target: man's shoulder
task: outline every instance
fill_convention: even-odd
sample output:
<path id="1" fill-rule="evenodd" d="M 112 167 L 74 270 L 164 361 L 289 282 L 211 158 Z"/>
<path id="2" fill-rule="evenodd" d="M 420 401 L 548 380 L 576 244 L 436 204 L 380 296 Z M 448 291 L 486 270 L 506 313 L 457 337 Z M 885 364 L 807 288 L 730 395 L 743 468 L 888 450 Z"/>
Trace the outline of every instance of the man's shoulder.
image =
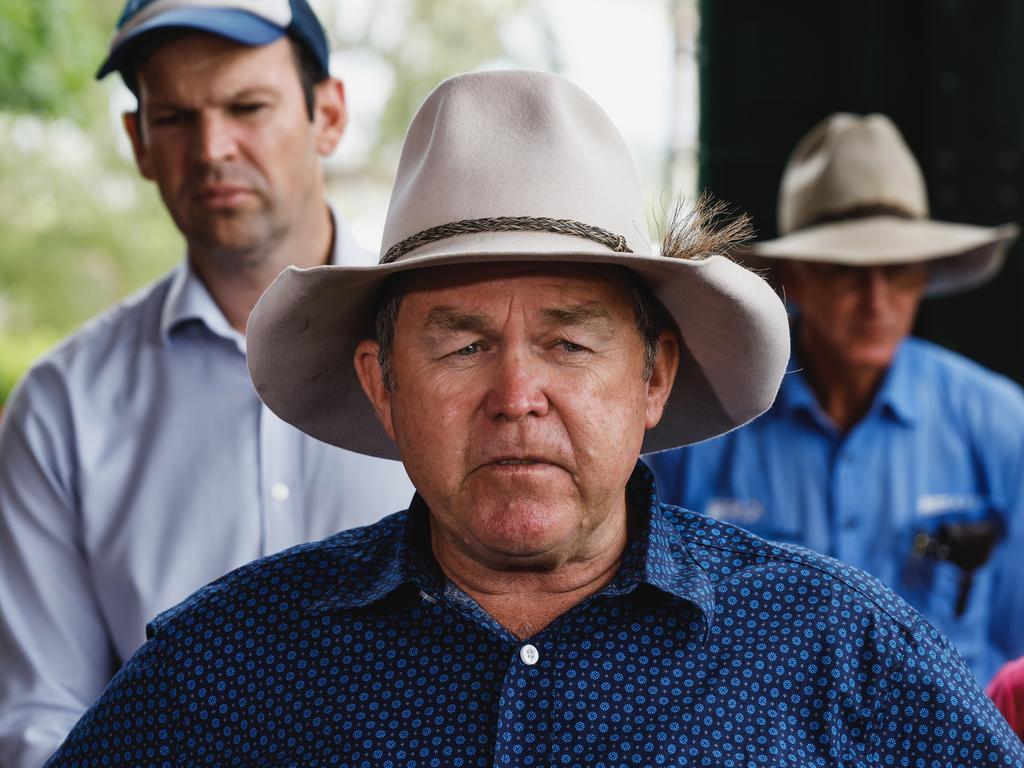
<path id="1" fill-rule="evenodd" d="M 972 396 L 989 395 L 1024 403 L 1024 394 L 1018 384 L 1011 379 L 987 368 L 975 361 L 938 344 L 914 337 L 910 337 L 905 340 L 901 353 L 907 356 L 917 381 L 939 387 L 949 396 L 967 394 Z"/>
<path id="2" fill-rule="evenodd" d="M 371 525 L 346 530 L 321 540 L 302 544 L 242 566 L 199 590 L 182 602 L 159 615 L 149 625 L 150 634 L 181 636 L 200 634 L 211 626 L 217 626 L 222 634 L 226 625 L 253 625 L 285 615 L 290 622 L 328 606 L 348 606 L 370 600 L 396 567 L 406 526 L 407 512 L 397 512 Z"/>
<path id="3" fill-rule="evenodd" d="M 907 373 L 910 377 L 917 409 L 925 425 L 942 425 L 942 429 L 953 429 L 959 437 L 979 446 L 985 446 L 985 452 L 1000 455 L 1007 451 L 1017 454 L 1021 448 L 1021 436 L 1024 431 L 1024 390 L 1014 381 L 952 351 L 923 340 L 911 338 L 906 340 L 902 353 L 908 356 Z"/>
<path id="4" fill-rule="evenodd" d="M 111 348 L 141 343 L 147 339 L 155 339 L 159 330 L 160 316 L 174 273 L 172 272 L 149 284 L 90 319 L 81 328 L 64 339 L 35 363 L 29 375 L 39 375 L 41 371 L 69 372 L 82 367 L 88 367 L 109 359 Z"/>
<path id="5" fill-rule="evenodd" d="M 138 359 L 134 353 L 148 340 L 157 341 L 162 308 L 174 273 L 171 272 L 98 314 L 39 358 L 30 368 L 14 390 L 8 405 L 8 417 L 13 418 L 23 415 L 59 412 L 71 407 L 72 398 L 92 393 L 95 374 L 121 362 Z"/>
<path id="6" fill-rule="evenodd" d="M 748 588 L 750 580 L 775 583 L 779 591 L 799 593 L 813 592 L 830 601 L 853 604 L 880 620 L 893 622 L 913 634 L 927 630 L 921 615 L 874 576 L 828 556 L 794 544 L 773 542 L 735 525 L 675 506 L 662 504 L 663 512 L 676 530 L 688 554 L 708 576 L 716 590 L 728 595 L 732 590 Z"/>

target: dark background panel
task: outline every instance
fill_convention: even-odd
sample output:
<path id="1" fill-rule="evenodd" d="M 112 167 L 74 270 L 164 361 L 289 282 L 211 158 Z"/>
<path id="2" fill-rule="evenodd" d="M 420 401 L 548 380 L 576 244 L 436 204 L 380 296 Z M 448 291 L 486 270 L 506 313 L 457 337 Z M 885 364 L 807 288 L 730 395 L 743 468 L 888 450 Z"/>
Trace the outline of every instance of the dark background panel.
<path id="1" fill-rule="evenodd" d="M 783 167 L 796 142 L 816 123 L 834 111 L 887 113 L 901 130 L 924 169 L 934 218 L 984 225 L 1024 221 L 1024 0 L 859 0 L 824 2 L 805 0 L 701 0 L 701 186 L 753 215 L 759 238 L 775 237 L 776 194 Z M 922 306 L 915 331 L 1024 383 L 1024 256 L 1019 244 L 1013 248 L 1001 273 L 988 285 L 957 296 L 927 300 Z"/>

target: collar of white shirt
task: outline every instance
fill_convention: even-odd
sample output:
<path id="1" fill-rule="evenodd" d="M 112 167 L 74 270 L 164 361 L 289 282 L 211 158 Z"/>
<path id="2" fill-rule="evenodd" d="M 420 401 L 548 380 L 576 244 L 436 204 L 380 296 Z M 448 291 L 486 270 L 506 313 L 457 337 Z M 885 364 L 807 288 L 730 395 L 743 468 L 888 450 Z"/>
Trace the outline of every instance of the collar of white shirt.
<path id="1" fill-rule="evenodd" d="M 246 349 L 246 336 L 232 327 L 187 258 L 175 268 L 162 310 L 160 328 L 162 341 L 165 345 L 172 343 L 180 330 L 187 325 L 196 322 L 201 323 L 212 333 L 235 344 L 244 356 Z M 370 265 L 376 263 L 374 255 L 362 247 L 354 238 L 347 223 L 337 212 L 333 206 L 328 203 L 335 233 L 330 261 L 334 265 Z"/>

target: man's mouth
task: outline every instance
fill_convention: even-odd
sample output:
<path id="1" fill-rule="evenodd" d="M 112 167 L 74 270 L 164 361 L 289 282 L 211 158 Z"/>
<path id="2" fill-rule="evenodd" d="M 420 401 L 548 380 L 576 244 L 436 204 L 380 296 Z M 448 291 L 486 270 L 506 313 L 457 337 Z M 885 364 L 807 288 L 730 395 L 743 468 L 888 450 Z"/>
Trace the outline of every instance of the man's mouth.
<path id="1" fill-rule="evenodd" d="M 533 459 L 502 459 L 492 463 L 495 463 L 501 465 L 519 465 L 542 464 L 546 464 L 551 462 L 542 461 Z"/>
<path id="2" fill-rule="evenodd" d="M 226 185 L 213 185 L 211 186 L 204 186 L 198 189 L 195 196 L 202 200 L 222 200 L 235 198 L 249 194 L 250 190 L 244 186 Z"/>

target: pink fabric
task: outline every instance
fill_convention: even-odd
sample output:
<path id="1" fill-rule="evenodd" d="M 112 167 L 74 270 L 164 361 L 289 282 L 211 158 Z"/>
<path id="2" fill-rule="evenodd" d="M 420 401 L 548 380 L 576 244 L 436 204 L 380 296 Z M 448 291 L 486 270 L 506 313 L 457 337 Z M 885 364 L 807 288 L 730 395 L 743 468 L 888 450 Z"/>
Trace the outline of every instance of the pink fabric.
<path id="1" fill-rule="evenodd" d="M 1018 736 L 1024 739 L 1024 656 L 1004 665 L 990 683 L 986 691 Z"/>

